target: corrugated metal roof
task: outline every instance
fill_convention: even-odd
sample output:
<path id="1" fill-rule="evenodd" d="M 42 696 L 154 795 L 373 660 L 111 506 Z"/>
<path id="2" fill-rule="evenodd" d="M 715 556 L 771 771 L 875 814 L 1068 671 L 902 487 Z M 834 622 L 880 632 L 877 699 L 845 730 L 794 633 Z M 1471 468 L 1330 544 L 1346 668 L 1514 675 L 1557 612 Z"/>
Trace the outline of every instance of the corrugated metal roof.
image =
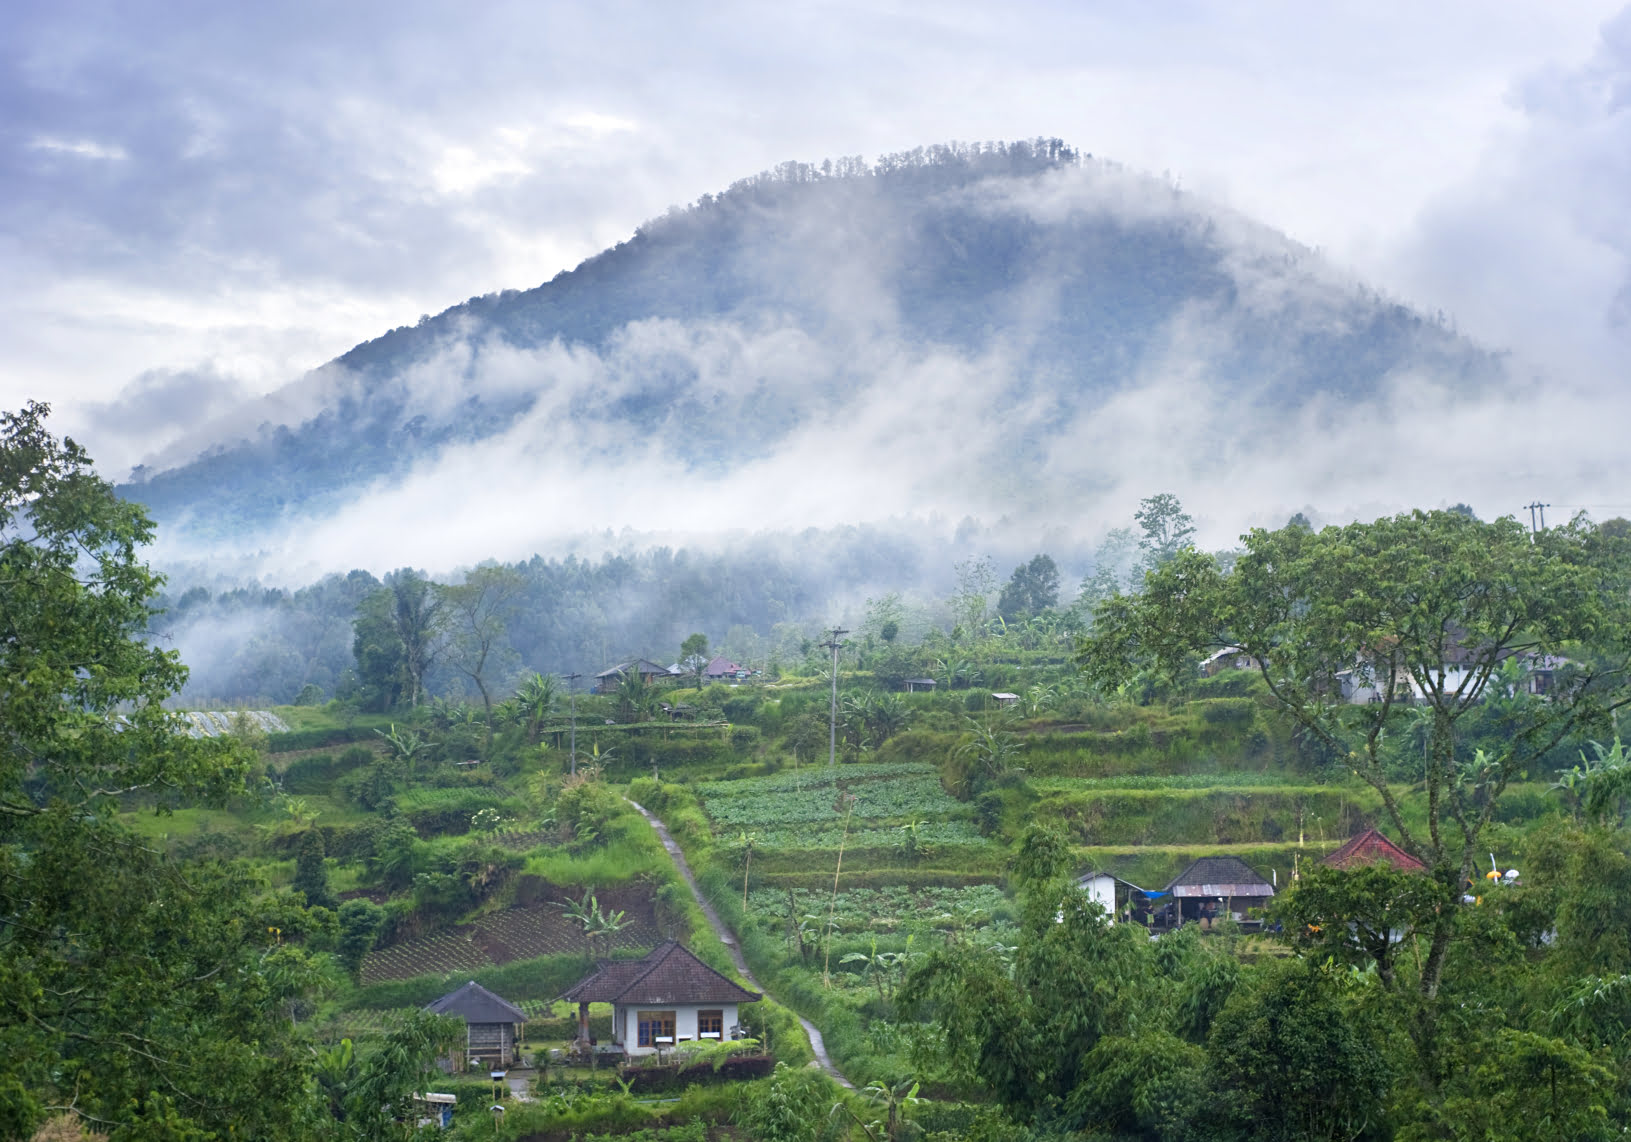
<path id="1" fill-rule="evenodd" d="M 1169 883 L 1167 890 L 1180 897 L 1215 896 L 1274 896 L 1273 886 L 1239 858 L 1231 856 L 1199 858 Z"/>

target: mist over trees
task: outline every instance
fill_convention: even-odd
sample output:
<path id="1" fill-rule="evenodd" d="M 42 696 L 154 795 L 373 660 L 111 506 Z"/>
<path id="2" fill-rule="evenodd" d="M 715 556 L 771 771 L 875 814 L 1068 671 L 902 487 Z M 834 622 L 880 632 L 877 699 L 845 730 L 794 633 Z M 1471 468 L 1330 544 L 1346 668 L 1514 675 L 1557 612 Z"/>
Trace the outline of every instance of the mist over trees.
<path id="1" fill-rule="evenodd" d="M 595 487 L 600 474 L 641 463 L 700 477 L 724 477 L 775 456 L 842 407 L 877 416 L 868 403 L 907 365 L 979 394 L 980 452 L 961 456 L 970 494 L 1032 478 L 1069 495 L 1080 477 L 1045 445 L 1079 432 L 1115 393 L 1173 370 L 1177 359 L 1194 364 L 1207 391 L 1260 415 L 1290 411 L 1319 396 L 1363 404 L 1384 394 L 1386 378 L 1408 372 L 1460 391 L 1499 375 L 1499 362 L 1433 321 L 1344 279 L 1285 236 L 1052 140 L 928 147 L 878 160 L 787 163 L 641 226 L 630 239 L 533 289 L 486 294 L 358 346 L 307 379 L 289 405 L 309 410 L 298 423 L 264 424 L 252 440 L 216 442 L 183 466 L 137 472 L 123 491 L 195 547 L 254 540 L 260 533 L 334 515 L 363 494 L 390 487 L 446 456 L 466 454 L 536 419 Z M 907 497 L 945 484 L 924 472 L 922 488 L 896 487 Z"/>

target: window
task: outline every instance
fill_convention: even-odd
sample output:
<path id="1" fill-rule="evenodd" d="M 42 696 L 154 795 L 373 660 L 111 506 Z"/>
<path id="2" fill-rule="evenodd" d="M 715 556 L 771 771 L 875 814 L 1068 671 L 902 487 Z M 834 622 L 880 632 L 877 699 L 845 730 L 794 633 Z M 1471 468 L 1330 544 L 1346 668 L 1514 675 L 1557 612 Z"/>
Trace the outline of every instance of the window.
<path id="1" fill-rule="evenodd" d="M 703 1010 L 698 1012 L 698 1038 L 723 1038 L 723 1010 Z"/>
<path id="2" fill-rule="evenodd" d="M 671 1011 L 639 1011 L 637 1015 L 638 1029 L 637 1045 L 642 1047 L 670 1046 L 675 1040 L 675 1013 Z"/>

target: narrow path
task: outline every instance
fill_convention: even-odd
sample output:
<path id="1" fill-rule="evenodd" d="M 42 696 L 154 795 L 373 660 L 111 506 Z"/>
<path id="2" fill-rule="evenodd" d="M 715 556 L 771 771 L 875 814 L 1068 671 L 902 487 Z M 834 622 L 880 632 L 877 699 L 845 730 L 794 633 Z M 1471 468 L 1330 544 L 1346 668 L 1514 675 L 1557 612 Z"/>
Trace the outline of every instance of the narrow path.
<path id="1" fill-rule="evenodd" d="M 646 820 L 656 832 L 665 850 L 688 885 L 701 910 L 718 937 L 728 950 L 740 975 L 756 988 L 768 995 L 768 991 L 753 975 L 746 962 L 736 938 L 703 894 L 679 846 L 660 819 L 641 805 L 625 798 Z M 854 1089 L 854 1085 L 836 1067 L 827 1053 L 821 1031 L 801 1015 L 797 1017 L 808 1035 L 815 1058 L 823 1071 L 844 1088 Z"/>

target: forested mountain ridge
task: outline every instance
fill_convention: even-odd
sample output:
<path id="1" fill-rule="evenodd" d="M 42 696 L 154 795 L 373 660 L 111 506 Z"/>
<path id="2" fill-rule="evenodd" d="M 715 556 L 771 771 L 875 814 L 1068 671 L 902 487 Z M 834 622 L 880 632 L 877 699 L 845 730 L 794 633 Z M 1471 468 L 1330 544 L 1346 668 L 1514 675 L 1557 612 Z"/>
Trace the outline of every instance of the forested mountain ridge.
<path id="1" fill-rule="evenodd" d="M 643 225 L 630 239 L 533 289 L 487 294 L 360 345 L 302 382 L 318 407 L 303 423 L 262 425 L 254 439 L 226 442 L 177 469 L 138 472 L 122 492 L 198 536 L 245 534 L 289 516 L 324 513 L 452 449 L 519 432 L 527 445 L 558 450 L 583 467 L 661 462 L 675 470 L 719 477 L 777 451 L 813 423 L 866 410 L 882 385 L 922 386 L 930 374 L 954 388 L 982 387 L 986 452 L 971 458 L 971 483 L 1039 479 L 1062 491 L 1094 486 L 1092 474 L 1060 470 L 1049 455 L 1115 394 L 1165 375 L 1184 374 L 1265 421 L 1317 398 L 1365 402 L 1401 373 L 1422 374 L 1456 389 L 1497 374 L 1499 362 L 1436 322 L 1340 277 L 1315 254 L 1265 227 L 1052 140 L 1027 143 L 939 146 L 866 163 L 786 164 Z"/>

